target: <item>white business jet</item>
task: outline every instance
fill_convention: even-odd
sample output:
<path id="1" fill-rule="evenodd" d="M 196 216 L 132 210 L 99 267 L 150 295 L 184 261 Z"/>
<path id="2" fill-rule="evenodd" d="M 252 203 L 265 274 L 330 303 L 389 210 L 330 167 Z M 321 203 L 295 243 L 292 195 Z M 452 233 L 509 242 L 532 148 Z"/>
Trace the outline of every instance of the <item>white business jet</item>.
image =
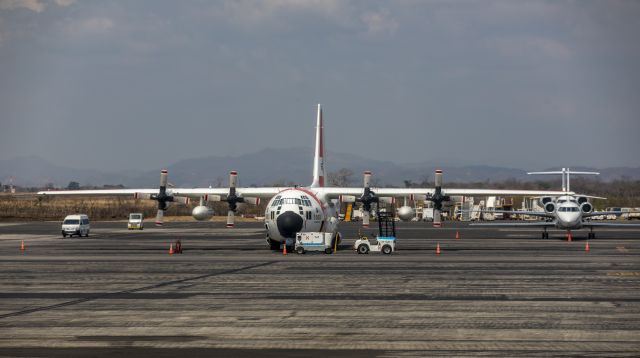
<path id="1" fill-rule="evenodd" d="M 621 211 L 614 211 L 596 212 L 588 199 L 606 199 L 604 198 L 582 195 L 575 195 L 570 192 L 570 175 L 600 175 L 596 172 L 571 171 L 568 167 L 559 171 L 537 172 L 529 172 L 530 175 L 562 175 L 562 189 L 565 194 L 558 196 L 543 196 L 538 199 L 544 210 L 543 212 L 535 211 L 513 211 L 495 210 L 490 212 L 503 213 L 513 215 L 524 215 L 540 217 L 549 220 L 544 221 L 521 223 L 481 223 L 469 224 L 472 226 L 488 226 L 519 227 L 539 227 L 543 228 L 542 239 L 548 239 L 549 235 L 547 231 L 550 227 L 567 231 L 567 237 L 570 237 L 572 230 L 577 230 L 585 227 L 590 229 L 588 236 L 589 240 L 595 238 L 594 227 L 640 227 L 639 224 L 605 223 L 601 222 L 593 222 L 585 219 L 596 216 L 605 215 L 622 215 Z"/>

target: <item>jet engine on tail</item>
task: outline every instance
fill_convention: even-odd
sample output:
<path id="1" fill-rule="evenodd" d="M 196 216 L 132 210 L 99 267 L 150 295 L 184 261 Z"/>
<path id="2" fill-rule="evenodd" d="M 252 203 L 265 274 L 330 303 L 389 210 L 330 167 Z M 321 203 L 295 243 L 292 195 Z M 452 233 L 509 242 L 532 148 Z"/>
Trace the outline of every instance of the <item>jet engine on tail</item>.
<path id="1" fill-rule="evenodd" d="M 556 210 L 556 204 L 553 202 L 546 202 L 548 203 L 544 204 L 544 209 L 546 213 L 554 213 Z"/>
<path id="2" fill-rule="evenodd" d="M 580 206 L 580 211 L 581 209 L 582 213 L 591 213 L 593 210 L 593 206 L 591 203 L 587 202 L 583 202 Z"/>

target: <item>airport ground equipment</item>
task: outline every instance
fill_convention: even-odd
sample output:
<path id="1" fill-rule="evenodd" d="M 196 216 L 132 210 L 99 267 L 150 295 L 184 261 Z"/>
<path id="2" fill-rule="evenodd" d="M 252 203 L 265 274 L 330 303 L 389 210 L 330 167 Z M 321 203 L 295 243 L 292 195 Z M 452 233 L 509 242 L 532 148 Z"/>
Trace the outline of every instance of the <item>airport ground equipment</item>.
<path id="1" fill-rule="evenodd" d="M 127 228 L 128 226 L 128 230 L 143 230 L 143 214 L 141 213 L 130 213 Z"/>
<path id="2" fill-rule="evenodd" d="M 84 214 L 75 214 L 66 216 L 62 224 L 61 231 L 63 237 L 76 235 L 80 237 L 84 236 L 88 238 L 90 230 L 90 224 L 88 216 Z"/>
<path id="3" fill-rule="evenodd" d="M 332 233 L 322 232 L 300 232 L 296 234 L 295 249 L 298 254 L 304 254 L 309 251 L 322 251 L 327 254 L 331 254 L 334 249 L 334 242 Z"/>
<path id="4" fill-rule="evenodd" d="M 395 222 L 393 213 L 387 212 L 377 212 L 377 219 L 379 228 L 379 232 L 375 239 L 369 239 L 368 237 L 364 236 L 359 233 L 359 239 L 355 241 L 354 248 L 358 254 L 367 254 L 370 252 L 381 252 L 384 254 L 390 254 L 395 251 L 396 243 Z"/>

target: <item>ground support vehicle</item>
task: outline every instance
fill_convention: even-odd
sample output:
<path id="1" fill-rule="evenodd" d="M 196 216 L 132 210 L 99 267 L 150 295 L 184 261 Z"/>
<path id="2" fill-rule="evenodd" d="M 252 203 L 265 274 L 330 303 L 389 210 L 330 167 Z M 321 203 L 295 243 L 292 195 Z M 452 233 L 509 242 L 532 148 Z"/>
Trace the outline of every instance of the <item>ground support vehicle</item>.
<path id="1" fill-rule="evenodd" d="M 76 235 L 80 237 L 84 236 L 88 237 L 90 230 L 90 224 L 88 216 L 84 214 L 67 215 L 62 224 L 61 228 L 61 232 L 63 237 Z"/>
<path id="2" fill-rule="evenodd" d="M 322 251 L 328 254 L 334 253 L 336 241 L 333 237 L 332 233 L 322 232 L 300 232 L 296 234 L 295 247 L 295 251 L 299 254 L 304 254 L 309 251 Z"/>
<path id="3" fill-rule="evenodd" d="M 132 213 L 129 215 L 128 226 L 128 230 L 143 230 L 143 214 L 141 213 Z"/>
<path id="4" fill-rule="evenodd" d="M 377 212 L 377 218 L 379 229 L 379 233 L 374 240 L 360 234 L 359 235 L 359 239 L 355 241 L 354 248 L 358 254 L 367 254 L 370 252 L 381 252 L 384 254 L 390 254 L 395 251 L 396 247 L 395 220 L 394 219 L 393 214 L 384 212 Z"/>

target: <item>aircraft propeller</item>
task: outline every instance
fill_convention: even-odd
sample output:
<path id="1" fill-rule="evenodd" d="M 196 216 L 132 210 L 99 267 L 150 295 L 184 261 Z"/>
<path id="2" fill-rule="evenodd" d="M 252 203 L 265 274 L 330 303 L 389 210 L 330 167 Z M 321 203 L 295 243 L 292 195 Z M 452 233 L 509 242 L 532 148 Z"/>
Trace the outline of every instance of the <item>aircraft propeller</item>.
<path id="1" fill-rule="evenodd" d="M 160 177 L 160 184 L 158 194 L 142 193 L 134 193 L 134 199 L 145 199 L 154 200 L 158 202 L 158 209 L 155 223 L 158 227 L 163 225 L 164 212 L 168 207 L 170 202 L 175 202 L 181 204 L 188 204 L 190 200 L 188 197 L 175 196 L 167 194 L 168 175 L 168 171 L 166 169 L 162 169 Z"/>
<path id="2" fill-rule="evenodd" d="M 210 202 L 221 201 L 227 202 L 228 205 L 227 222 L 226 226 L 229 228 L 235 227 L 235 214 L 237 210 L 239 203 L 247 203 L 255 205 L 259 205 L 260 201 L 260 197 L 243 197 L 238 195 L 236 191 L 237 183 L 238 176 L 237 171 L 231 171 L 229 178 L 229 192 L 224 199 L 219 195 L 205 195 L 205 200 Z"/>
<path id="3" fill-rule="evenodd" d="M 434 207 L 433 216 L 433 227 L 441 227 L 441 211 L 443 206 L 443 202 L 450 201 L 450 197 L 446 195 L 443 195 L 442 190 L 443 175 L 442 170 L 438 169 L 435 172 L 435 188 L 434 193 L 426 196 L 426 200 L 433 202 L 433 209 Z"/>
<path id="4" fill-rule="evenodd" d="M 370 222 L 370 214 L 372 207 L 373 203 L 379 204 L 381 202 L 391 204 L 395 203 L 395 197 L 378 197 L 375 192 L 371 190 L 370 186 L 371 180 L 371 175 L 372 175 L 370 171 L 365 171 L 363 174 L 363 186 L 364 188 L 363 193 L 358 199 L 354 196 L 347 195 L 341 196 L 340 200 L 343 202 L 359 202 L 362 204 L 363 218 L 363 227 L 368 227 Z"/>

